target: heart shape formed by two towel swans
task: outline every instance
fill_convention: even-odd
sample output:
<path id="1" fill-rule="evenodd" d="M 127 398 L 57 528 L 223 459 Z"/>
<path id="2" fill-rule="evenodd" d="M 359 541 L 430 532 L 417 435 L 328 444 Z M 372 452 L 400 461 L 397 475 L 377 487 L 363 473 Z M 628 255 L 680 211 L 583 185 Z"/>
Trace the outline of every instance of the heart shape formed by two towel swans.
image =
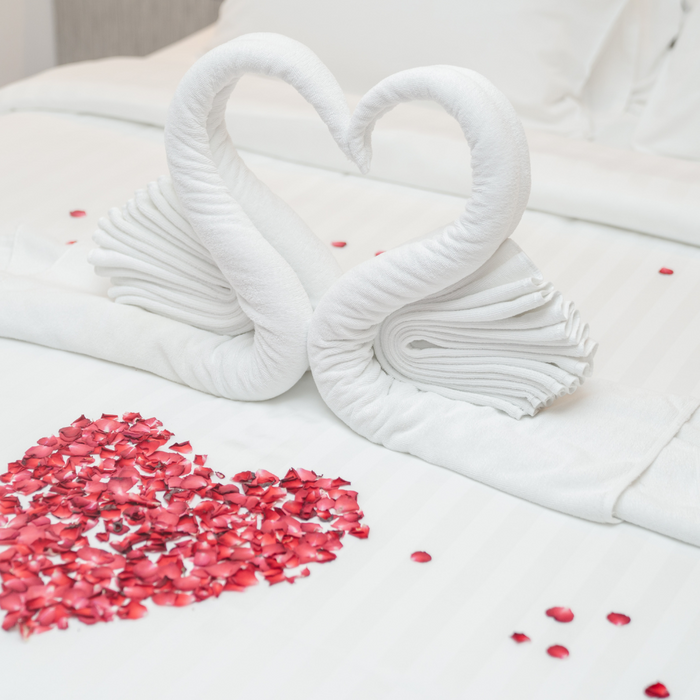
<path id="1" fill-rule="evenodd" d="M 66 330 L 54 344 L 144 369 L 229 399 L 263 400 L 290 389 L 310 366 L 323 401 L 355 432 L 390 449 L 411 454 L 545 506 L 600 522 L 627 520 L 700 544 L 696 506 L 674 515 L 656 497 L 661 482 L 675 498 L 688 491 L 665 472 L 687 445 L 676 435 L 700 402 L 694 399 L 660 395 L 599 380 L 587 380 L 596 346 L 572 304 L 563 300 L 509 236 L 517 226 L 530 194 L 529 156 L 523 128 L 508 100 L 481 75 L 449 65 L 406 70 L 384 79 L 361 99 L 352 116 L 334 76 L 307 47 L 280 35 L 254 34 L 235 39 L 203 56 L 184 77 L 171 104 L 165 135 L 170 173 L 101 220 L 91 260 L 98 274 L 112 278 L 111 299 L 83 301 L 82 323 L 93 323 L 98 332 L 79 347 Z M 434 100 L 458 121 L 472 150 L 473 193 L 460 217 L 444 228 L 362 263 L 342 276 L 332 256 L 301 219 L 250 172 L 235 150 L 225 127 L 225 105 L 239 78 L 249 72 L 280 78 L 295 87 L 317 112 L 341 150 L 366 173 L 371 158 L 371 136 L 375 121 L 397 104 L 413 100 Z M 44 324 L 52 322 L 44 306 L 37 313 Z M 652 473 L 653 493 L 643 484 Z"/>
<path id="2" fill-rule="evenodd" d="M 225 126 L 225 106 L 240 76 L 251 71 L 279 78 L 293 85 L 316 110 L 343 152 L 366 174 L 371 157 L 371 133 L 376 119 L 400 102 L 426 98 L 440 103 L 460 124 L 472 148 L 474 179 L 473 195 L 461 217 L 444 230 L 361 265 L 373 282 L 362 287 L 390 295 L 374 316 L 370 344 L 384 372 L 393 379 L 454 399 L 497 408 L 514 417 L 532 415 L 561 395 L 573 392 L 590 372 L 595 346 L 572 304 L 564 301 L 515 243 L 507 240 L 520 220 L 529 196 L 529 157 L 523 129 L 511 105 L 483 76 L 448 65 L 410 70 L 388 77 L 365 95 L 351 116 L 343 92 L 331 73 L 308 48 L 284 36 L 259 34 L 244 36 L 218 48 L 199 60 L 183 79 L 171 105 L 166 130 L 166 147 L 172 180 L 163 178 L 139 192 L 122 210 L 112 209 L 94 237 L 99 246 L 90 256 L 99 274 L 113 278 L 110 297 L 226 338 L 212 355 L 198 358 L 216 380 L 212 392 L 233 399 L 266 399 L 284 392 L 296 383 L 308 366 L 306 342 L 314 308 L 340 276 L 339 268 L 326 248 L 298 216 L 251 173 L 237 153 Z"/>

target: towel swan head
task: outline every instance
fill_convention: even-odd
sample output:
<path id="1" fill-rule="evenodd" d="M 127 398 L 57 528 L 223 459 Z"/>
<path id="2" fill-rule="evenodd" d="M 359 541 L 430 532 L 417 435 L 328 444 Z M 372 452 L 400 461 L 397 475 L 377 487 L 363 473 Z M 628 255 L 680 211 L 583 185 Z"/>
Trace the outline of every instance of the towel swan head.
<path id="1" fill-rule="evenodd" d="M 366 172 L 371 159 L 371 134 L 377 120 L 397 104 L 413 100 L 434 100 L 458 121 L 472 150 L 473 193 L 461 215 L 444 229 L 390 251 L 349 271 L 332 287 L 316 310 L 309 335 L 310 364 L 319 390 L 330 407 L 355 430 L 377 442 L 407 430 L 438 403 L 445 412 L 460 413 L 459 402 L 496 408 L 516 418 L 535 414 L 558 397 L 573 392 L 590 373 L 596 346 L 572 304 L 565 301 L 515 243 L 509 240 L 523 213 L 530 191 L 529 153 L 523 128 L 511 104 L 490 82 L 475 72 L 451 66 L 433 66 L 402 71 L 380 82 L 361 99 L 352 116 L 348 131 L 348 147 L 359 166 Z"/>
<path id="2" fill-rule="evenodd" d="M 196 360 L 204 365 L 202 374 L 213 378 L 206 389 L 228 398 L 258 400 L 278 395 L 293 386 L 307 368 L 306 337 L 313 307 L 341 273 L 330 253 L 295 212 L 258 180 L 241 160 L 229 136 L 225 121 L 226 104 L 241 75 L 255 73 L 282 79 L 296 88 L 314 107 L 341 149 L 352 158 L 345 139 L 350 116 L 344 94 L 331 73 L 308 48 L 289 38 L 271 34 L 249 34 L 216 48 L 198 60 L 182 79 L 170 107 L 164 133 L 170 178 L 161 178 L 136 194 L 123 209 L 114 208 L 101 221 L 94 237 L 98 247 L 89 257 L 98 274 L 112 278 L 109 296 L 117 302 L 132 305 L 222 337 L 206 341 L 217 346 L 214 356 Z"/>

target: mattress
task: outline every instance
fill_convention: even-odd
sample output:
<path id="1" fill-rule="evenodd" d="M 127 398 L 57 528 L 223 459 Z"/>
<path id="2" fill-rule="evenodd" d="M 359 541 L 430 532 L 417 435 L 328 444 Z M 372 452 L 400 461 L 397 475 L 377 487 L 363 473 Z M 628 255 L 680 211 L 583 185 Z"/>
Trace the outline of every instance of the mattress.
<path id="1" fill-rule="evenodd" d="M 51 631 L 22 644 L 17 634 L 0 634 L 4 691 L 73 700 L 98 694 L 103 698 L 214 696 L 264 698 L 445 698 L 630 699 L 643 697 L 644 687 L 661 680 L 675 697 L 700 697 L 700 601 L 700 549 L 630 525 L 601 526 L 535 506 L 410 456 L 391 452 L 354 434 L 324 406 L 309 374 L 287 394 L 263 403 L 232 402 L 212 397 L 137 370 L 14 340 L 1 339 L 0 460 L 7 463 L 21 457 L 28 446 L 78 417 L 132 411 L 155 417 L 228 477 L 243 470 L 266 469 L 278 475 L 299 467 L 351 481 L 371 530 L 368 540 L 350 540 L 333 563 L 313 568 L 312 576 L 293 585 L 260 586 L 181 609 L 152 607 L 144 619 L 88 627 L 74 622 L 66 632 Z M 98 216 L 129 198 L 133 190 L 167 171 L 158 122 L 72 106 L 68 98 L 59 109 L 19 103 L 0 117 L 0 268 L 9 276 L 105 295 L 105 282 L 74 264 L 85 257 Z M 555 286 L 576 303 L 599 343 L 595 375 L 659 391 L 700 396 L 700 248 L 577 217 L 530 209 L 513 236 Z M 243 155 L 255 173 L 299 213 L 324 242 L 346 241 L 332 252 L 344 269 L 452 220 L 463 208 L 463 198 L 449 192 L 378 180 L 249 151 Z M 572 624 L 556 624 L 544 611 L 559 604 L 575 610 Z M 632 624 L 617 629 L 605 619 L 613 611 L 631 615 Z M 183 66 L 196 51 L 191 43 L 165 56 L 174 65 L 181 50 Z M 564 661 L 544 653 L 552 644 L 564 644 L 572 654 Z M 434 560 L 420 566 L 409 559 L 414 550 L 428 551 Z M 512 633 L 525 632 L 533 642 L 515 645 Z M 70 218 L 69 210 L 86 210 L 85 218 Z M 674 275 L 659 275 L 661 266 L 674 270 Z"/>

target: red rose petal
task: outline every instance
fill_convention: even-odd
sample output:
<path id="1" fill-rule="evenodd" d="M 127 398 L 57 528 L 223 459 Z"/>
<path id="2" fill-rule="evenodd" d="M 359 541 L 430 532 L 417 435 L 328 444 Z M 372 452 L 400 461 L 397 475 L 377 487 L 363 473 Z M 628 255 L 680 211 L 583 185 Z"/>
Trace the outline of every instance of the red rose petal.
<path id="1" fill-rule="evenodd" d="M 173 592 L 165 592 L 161 593 L 155 593 L 152 597 L 153 602 L 158 605 L 163 606 L 174 606 L 176 602 L 176 594 Z"/>
<path id="2" fill-rule="evenodd" d="M 547 650 L 547 654 L 555 658 L 563 659 L 569 657 L 569 652 L 567 648 L 561 645 L 551 645 Z"/>
<path id="3" fill-rule="evenodd" d="M 670 697 L 670 693 L 662 683 L 658 682 L 654 684 L 647 687 L 644 692 L 648 697 L 657 698 L 665 698 Z"/>
<path id="4" fill-rule="evenodd" d="M 619 626 L 623 626 L 628 624 L 631 622 L 631 618 L 629 616 L 619 613 L 614 613 L 614 612 L 607 615 L 607 619 L 613 624 Z"/>
<path id="5" fill-rule="evenodd" d="M 659 270 L 659 274 L 670 275 L 674 274 L 674 270 L 664 267 L 663 267 Z M 658 696 L 661 697 L 667 697 L 665 696 Z"/>
<path id="6" fill-rule="evenodd" d="M 74 211 L 70 211 L 70 216 L 74 218 L 78 218 L 85 217 L 87 213 L 83 210 L 72 210 Z"/>
<path id="7" fill-rule="evenodd" d="M 570 622 L 574 619 L 574 615 L 571 609 L 563 607 L 552 607 L 546 611 L 546 615 L 553 618 L 557 621 L 562 623 L 566 623 Z"/>
<path id="8" fill-rule="evenodd" d="M 370 530 L 369 526 L 365 525 L 364 526 L 356 527 L 350 530 L 349 529 L 349 534 L 359 539 L 367 539 L 369 535 Z"/>
<path id="9" fill-rule="evenodd" d="M 380 250 L 375 253 L 375 257 L 379 255 L 380 255 L 386 251 L 384 251 Z"/>
<path id="10" fill-rule="evenodd" d="M 147 614 L 147 608 L 136 601 L 132 600 L 124 607 L 120 608 L 117 612 L 118 616 L 123 619 L 139 619 Z"/>
<path id="11" fill-rule="evenodd" d="M 427 552 L 417 551 L 411 554 L 411 558 L 414 562 L 423 563 L 431 562 L 432 558 Z"/>
<path id="12" fill-rule="evenodd" d="M 181 443 L 177 443 L 170 446 L 170 449 L 182 454 L 187 454 L 193 452 L 192 447 L 188 440 Z"/>
<path id="13" fill-rule="evenodd" d="M 239 472 L 228 485 L 215 480 L 225 476 L 205 466 L 206 456 L 195 455 L 191 462 L 182 455 L 193 452 L 189 442 L 170 443 L 172 436 L 157 419 L 126 412 L 122 417 L 105 413 L 94 422 L 82 416 L 53 436 L 42 438 L 0 476 L 0 610 L 4 610 L 3 630 L 16 629 L 25 637 L 54 628 L 66 629 L 71 618 L 89 624 L 117 619 L 139 619 L 148 611 L 140 601 L 151 599 L 158 605 L 180 607 L 231 591 L 241 591 L 264 580 L 271 586 L 310 575 L 304 564 L 334 561 L 346 532 L 362 540 L 369 535 L 355 492 L 342 488 L 350 484 L 342 478 L 326 478 L 304 468 L 289 470 L 282 480 L 266 470 Z"/>
<path id="14" fill-rule="evenodd" d="M 66 245 L 73 245 L 77 243 L 77 240 L 71 240 L 66 242 Z"/>
<path id="15" fill-rule="evenodd" d="M 523 633 L 514 632 L 511 636 L 512 639 L 518 644 L 531 641 L 531 640 L 528 636 Z"/>
<path id="16" fill-rule="evenodd" d="M 330 244 L 334 247 L 342 248 L 346 246 L 347 244 L 346 242 L 342 241 L 334 241 Z"/>

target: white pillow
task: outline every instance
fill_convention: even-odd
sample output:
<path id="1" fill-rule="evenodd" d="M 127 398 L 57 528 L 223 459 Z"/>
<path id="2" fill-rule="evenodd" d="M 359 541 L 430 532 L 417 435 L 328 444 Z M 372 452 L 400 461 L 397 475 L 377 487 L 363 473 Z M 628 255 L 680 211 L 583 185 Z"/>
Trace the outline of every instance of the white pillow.
<path id="1" fill-rule="evenodd" d="M 695 0 L 692 9 L 688 4 L 688 13 L 679 37 L 663 70 L 650 96 L 648 104 L 642 115 L 636 134 L 635 145 L 638 149 L 663 155 L 700 161 L 700 2 Z"/>
<path id="2" fill-rule="evenodd" d="M 509 97 L 526 124 L 574 136 L 589 135 L 589 124 L 581 105 L 581 95 L 603 44 L 628 0 L 227 0 L 223 4 L 215 38 L 217 44 L 249 32 L 268 31 L 286 34 L 309 46 L 329 66 L 346 92 L 363 93 L 382 78 L 400 70 L 421 65 L 452 64 L 474 69 L 487 77 Z"/>
<path id="3" fill-rule="evenodd" d="M 677 39 L 684 19 L 683 0 L 629 0 L 607 38 L 584 91 L 583 101 L 591 116 L 594 138 L 618 146 L 631 147 L 635 128 L 640 115 L 648 100 L 649 94 L 671 49 L 672 43 Z"/>

